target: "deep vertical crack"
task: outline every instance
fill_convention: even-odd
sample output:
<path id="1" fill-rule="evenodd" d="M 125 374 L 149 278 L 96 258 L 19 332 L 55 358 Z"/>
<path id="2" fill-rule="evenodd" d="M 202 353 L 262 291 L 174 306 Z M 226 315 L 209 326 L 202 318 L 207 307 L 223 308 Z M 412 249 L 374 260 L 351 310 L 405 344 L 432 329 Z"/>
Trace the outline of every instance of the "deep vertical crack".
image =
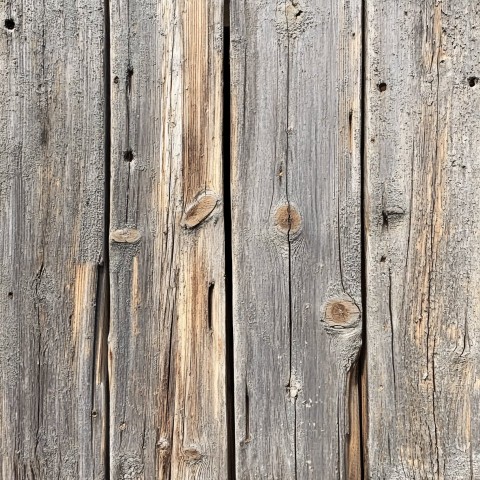
<path id="1" fill-rule="evenodd" d="M 230 59 L 230 9 L 229 0 L 225 0 L 224 7 L 224 34 L 223 57 L 223 133 L 222 140 L 223 162 L 223 181 L 224 215 L 225 259 L 225 297 L 226 301 L 225 310 L 226 360 L 226 411 L 227 433 L 227 455 L 228 469 L 227 476 L 228 480 L 234 480 L 236 476 L 235 467 L 236 462 L 235 457 L 236 445 L 235 441 L 234 376 L 234 349 L 233 326 L 233 277 L 232 255 L 231 178 L 231 126 Z"/>
<path id="2" fill-rule="evenodd" d="M 104 228 L 103 255 L 102 278 L 97 280 L 102 281 L 103 311 L 103 321 L 97 326 L 101 329 L 100 336 L 101 342 L 99 346 L 99 361 L 101 361 L 102 374 L 104 381 L 104 441 L 105 445 L 104 456 L 105 479 L 110 479 L 110 392 L 109 373 L 108 338 L 110 327 L 110 289 L 109 246 L 110 216 L 110 195 L 111 173 L 111 64 L 110 51 L 111 47 L 110 34 L 110 0 L 104 0 L 104 98 L 105 102 L 104 119 Z"/>
<path id="3" fill-rule="evenodd" d="M 289 329 L 289 393 L 294 386 L 293 383 L 293 335 L 292 331 L 293 323 L 292 290 L 292 268 L 291 227 L 292 223 L 291 214 L 291 206 L 288 193 L 289 168 L 289 129 L 290 107 L 290 100 L 289 96 L 290 90 L 290 27 L 287 9 L 289 0 L 285 4 L 285 14 L 287 29 L 287 55 L 286 78 L 286 141 L 285 164 L 285 186 L 286 198 L 288 209 L 288 230 L 287 234 L 288 250 L 288 307 Z M 297 415 L 296 406 L 297 396 L 293 396 L 294 408 L 293 431 L 294 465 L 294 478 L 297 479 Z"/>
<path id="4" fill-rule="evenodd" d="M 359 413 L 361 478 L 365 480 L 368 476 L 368 468 L 367 461 L 368 457 L 366 440 L 368 407 L 366 403 L 367 395 L 367 314 L 367 269 L 366 246 L 366 227 L 367 223 L 365 206 L 366 204 L 366 190 L 365 186 L 367 165 L 366 160 L 367 156 L 366 147 L 366 108 L 367 100 L 366 95 L 367 85 L 366 81 L 367 43 L 366 27 L 367 23 L 367 0 L 362 0 L 360 5 L 361 11 L 361 35 L 362 35 L 360 60 L 361 64 L 360 87 L 360 189 L 361 193 L 360 204 L 361 246 L 361 286 L 362 308 L 362 344 L 359 357 L 359 368 L 357 369 L 358 402 Z"/>

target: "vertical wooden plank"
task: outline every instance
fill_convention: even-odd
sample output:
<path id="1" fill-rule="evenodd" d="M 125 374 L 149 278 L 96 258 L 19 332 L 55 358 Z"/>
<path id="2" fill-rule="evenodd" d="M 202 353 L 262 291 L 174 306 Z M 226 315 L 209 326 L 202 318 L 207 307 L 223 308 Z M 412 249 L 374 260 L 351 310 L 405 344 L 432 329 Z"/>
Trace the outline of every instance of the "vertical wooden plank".
<path id="1" fill-rule="evenodd" d="M 222 478 L 227 468 L 225 393 L 225 292 L 221 132 L 222 126 L 222 101 L 223 7 L 221 1 L 154 1 L 122 0 L 111 4 L 112 150 L 111 257 L 111 326 L 110 330 L 111 440 L 112 478 L 178 479 L 187 478 Z"/>
<path id="2" fill-rule="evenodd" d="M 479 420 L 478 411 L 480 380 L 478 368 L 479 342 L 480 269 L 477 261 L 480 251 L 479 230 L 480 141 L 477 133 L 480 127 L 480 66 L 479 47 L 480 6 L 475 2 L 455 0 L 417 2 L 368 0 L 367 4 L 366 127 L 366 178 L 368 373 L 368 424 L 369 478 L 476 478 L 480 476 Z"/>
<path id="3" fill-rule="evenodd" d="M 62 478 L 104 478 L 104 377 L 94 359 L 96 323 L 101 316 L 96 305 L 105 303 L 98 297 L 103 258 L 104 164 L 103 3 L 99 1 L 48 0 L 44 2 L 2 0 L 0 4 L 1 18 L 0 45 L 0 94 L 2 105 L 0 112 L 0 204 L 0 329 L 0 477 L 5 479 Z"/>
<path id="4" fill-rule="evenodd" d="M 361 343 L 360 240 L 360 97 L 361 23 L 360 2 L 296 2 L 247 2 L 232 1 L 232 177 L 235 362 L 236 453 L 238 478 L 359 478 L 359 425 L 354 367 Z"/>

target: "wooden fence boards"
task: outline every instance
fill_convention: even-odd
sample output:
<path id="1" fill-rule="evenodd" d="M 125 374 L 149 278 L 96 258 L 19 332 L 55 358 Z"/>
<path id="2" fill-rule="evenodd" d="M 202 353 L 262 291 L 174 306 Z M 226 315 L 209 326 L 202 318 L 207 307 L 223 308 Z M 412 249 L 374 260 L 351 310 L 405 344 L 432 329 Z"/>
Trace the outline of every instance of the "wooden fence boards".
<path id="1" fill-rule="evenodd" d="M 0 477 L 5 479 L 64 478 L 103 478 L 105 449 L 104 396 L 105 379 L 100 365 L 95 365 L 95 330 L 101 316 L 96 307 L 98 280 L 102 275 L 104 228 L 104 162 L 103 3 L 95 1 L 66 2 L 52 1 L 1 2 L 2 28 L 0 34 L 0 95 L 2 102 L 0 113 L 0 227 L 2 234 L 0 244 Z"/>
<path id="2" fill-rule="evenodd" d="M 478 374 L 479 236 L 478 182 L 480 170 L 478 137 L 480 98 L 476 77 L 480 68 L 479 46 L 480 6 L 467 1 L 388 2 L 369 0 L 367 4 L 366 123 L 367 338 L 368 384 L 368 479 L 439 478 L 478 478 L 480 474 L 478 403 L 480 382 Z"/>
<path id="3" fill-rule="evenodd" d="M 111 76 L 112 154 L 111 241 L 110 408 L 111 478 L 222 478 L 227 469 L 225 390 L 225 291 L 222 174 L 222 112 L 223 10 L 221 1 L 154 2 L 129 0 L 111 3 Z"/>
<path id="4" fill-rule="evenodd" d="M 479 283 L 480 153 L 480 6 L 466 0 L 385 1 L 267 0 L 118 0 L 55 0 L 0 3 L 0 235 L 0 478 L 11 479 L 349 479 L 480 479 Z"/>
<path id="5" fill-rule="evenodd" d="M 235 359 L 236 455 L 237 478 L 359 478 L 359 421 L 357 413 L 349 419 L 349 375 L 359 352 L 361 337 L 360 304 L 360 90 L 361 26 L 360 2 L 332 4 L 324 2 L 233 2 L 231 22 L 232 50 L 232 129 L 233 292 Z M 357 456 L 354 469 L 346 467 L 351 453 Z M 354 379 L 350 389 L 353 401 L 357 401 Z M 344 446 L 351 436 L 351 449 Z"/>

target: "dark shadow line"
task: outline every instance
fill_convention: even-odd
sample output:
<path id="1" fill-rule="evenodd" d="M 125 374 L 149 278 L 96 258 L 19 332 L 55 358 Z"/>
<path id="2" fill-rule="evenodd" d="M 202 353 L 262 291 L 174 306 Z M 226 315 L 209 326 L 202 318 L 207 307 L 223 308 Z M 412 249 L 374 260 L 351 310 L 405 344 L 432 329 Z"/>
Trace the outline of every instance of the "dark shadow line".
<path id="1" fill-rule="evenodd" d="M 235 431 L 234 388 L 234 349 L 233 326 L 233 281 L 232 248 L 231 179 L 231 103 L 230 80 L 230 43 L 229 10 L 228 0 L 226 0 L 225 7 L 223 66 L 223 135 L 222 139 L 223 159 L 223 187 L 224 207 L 225 263 L 226 322 L 225 326 L 226 342 L 226 407 L 228 480 L 235 480 Z"/>

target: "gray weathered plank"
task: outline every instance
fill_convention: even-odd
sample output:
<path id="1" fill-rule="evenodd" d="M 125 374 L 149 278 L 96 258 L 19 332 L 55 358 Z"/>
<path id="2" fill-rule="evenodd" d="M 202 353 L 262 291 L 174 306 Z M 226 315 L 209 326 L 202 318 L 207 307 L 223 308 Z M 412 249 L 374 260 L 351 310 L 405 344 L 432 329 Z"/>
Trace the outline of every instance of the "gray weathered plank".
<path id="1" fill-rule="evenodd" d="M 225 394 L 225 301 L 222 178 L 222 59 L 223 9 L 221 1 L 196 0 L 192 1 L 122 0 L 111 4 L 112 189 L 111 204 L 111 302 L 110 347 L 111 425 L 110 434 L 112 478 L 176 479 L 191 478 L 222 479 L 227 469 Z"/>
<path id="2" fill-rule="evenodd" d="M 96 320 L 101 323 L 103 317 L 96 305 L 105 305 L 102 300 L 97 301 L 98 281 L 102 275 L 104 190 L 103 73 L 103 2 L 94 0 L 65 1 L 49 0 L 44 1 L 1 1 L 0 58 L 0 95 L 2 103 L 0 114 L 0 329 L 0 477 L 6 479 L 86 478 L 103 479 L 105 448 L 104 396 L 105 380 L 101 364 L 96 364 L 94 352 L 100 350 L 100 344 L 95 342 Z"/>
<path id="3" fill-rule="evenodd" d="M 479 356 L 480 256 L 479 161 L 480 89 L 477 78 L 480 74 L 480 5 L 467 0 L 429 1 L 424 2 L 367 0 L 366 127 L 366 184 L 368 372 L 368 479 L 412 479 L 429 478 L 472 479 L 480 477 Z"/>
<path id="4" fill-rule="evenodd" d="M 238 478 L 360 478 L 359 422 L 355 365 L 361 342 L 360 303 L 360 87 L 361 21 L 360 1 L 342 2 L 232 1 L 231 33 L 232 39 L 232 133 L 233 297 L 235 360 L 236 460 Z"/>

